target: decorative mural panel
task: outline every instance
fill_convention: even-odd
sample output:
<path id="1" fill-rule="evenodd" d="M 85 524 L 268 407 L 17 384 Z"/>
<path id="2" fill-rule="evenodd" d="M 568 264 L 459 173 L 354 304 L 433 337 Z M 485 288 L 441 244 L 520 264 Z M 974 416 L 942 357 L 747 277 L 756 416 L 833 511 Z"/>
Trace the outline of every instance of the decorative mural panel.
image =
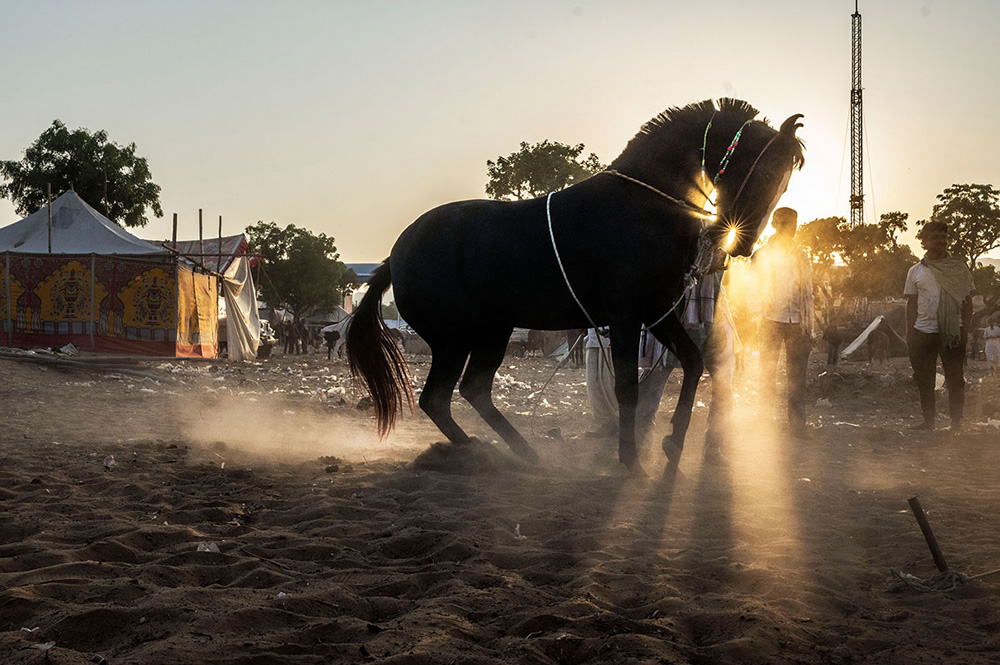
<path id="1" fill-rule="evenodd" d="M 3 271 L 4 281 L 0 286 L 0 314 L 4 314 L 6 342 L 18 346 L 61 346 L 70 342 L 83 349 L 173 355 L 176 338 L 177 266 L 174 262 L 113 256 L 70 255 L 21 255 L 12 253 L 5 257 L 4 266 L 9 259 L 10 275 Z"/>
<path id="2" fill-rule="evenodd" d="M 92 318 L 92 305 L 91 301 L 92 285 L 92 277 L 89 260 L 86 265 L 77 260 L 71 260 L 57 268 L 42 280 L 36 292 L 39 296 L 41 317 L 42 321 L 67 321 L 90 322 Z"/>

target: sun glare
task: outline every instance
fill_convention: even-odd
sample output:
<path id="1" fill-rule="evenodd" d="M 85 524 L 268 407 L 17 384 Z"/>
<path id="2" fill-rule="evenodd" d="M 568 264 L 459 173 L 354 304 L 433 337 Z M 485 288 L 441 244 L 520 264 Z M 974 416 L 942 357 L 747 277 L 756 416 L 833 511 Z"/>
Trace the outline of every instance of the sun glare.
<path id="1" fill-rule="evenodd" d="M 725 237 L 723 244 L 723 249 L 728 252 L 733 246 L 736 240 L 737 236 L 737 229 L 734 227 L 729 230 L 729 231 Z"/>

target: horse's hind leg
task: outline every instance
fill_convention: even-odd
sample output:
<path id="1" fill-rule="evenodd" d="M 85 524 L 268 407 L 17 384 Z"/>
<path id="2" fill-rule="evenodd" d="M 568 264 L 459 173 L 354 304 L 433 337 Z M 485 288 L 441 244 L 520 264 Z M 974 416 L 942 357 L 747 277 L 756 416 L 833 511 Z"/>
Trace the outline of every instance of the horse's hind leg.
<path id="1" fill-rule="evenodd" d="M 501 437 L 517 455 L 532 460 L 537 458 L 535 451 L 499 410 L 494 405 L 491 394 L 494 377 L 503 360 L 509 334 L 481 342 L 473 349 L 460 386 L 460 393 L 475 409 L 479 414 Z"/>
<path id="2" fill-rule="evenodd" d="M 432 362 L 424 387 L 419 399 L 419 406 L 425 412 L 444 435 L 454 444 L 468 443 L 470 439 L 453 418 L 451 412 L 451 401 L 453 392 L 464 367 L 469 352 L 464 349 L 457 349 L 447 344 L 432 345 Z"/>

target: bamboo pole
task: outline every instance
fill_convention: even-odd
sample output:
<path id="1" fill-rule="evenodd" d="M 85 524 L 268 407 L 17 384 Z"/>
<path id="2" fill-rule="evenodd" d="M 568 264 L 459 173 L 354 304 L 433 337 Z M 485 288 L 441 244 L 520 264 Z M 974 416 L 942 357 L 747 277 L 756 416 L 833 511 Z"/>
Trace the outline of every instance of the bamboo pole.
<path id="1" fill-rule="evenodd" d="M 219 216 L 218 239 L 218 252 L 216 270 L 217 272 L 221 272 L 222 245 L 223 229 L 223 219 L 221 215 Z"/>
<path id="2" fill-rule="evenodd" d="M 201 255 L 204 255 L 203 228 L 202 211 L 203 209 L 199 209 L 198 218 L 199 216 L 199 239 L 200 251 Z"/>
<path id="3" fill-rule="evenodd" d="M 52 200 L 51 187 L 51 183 L 47 183 L 48 219 L 48 253 L 52 254 L 52 213 L 51 204 Z"/>
<path id="4" fill-rule="evenodd" d="M 96 342 L 95 338 L 98 319 L 98 311 L 99 307 L 96 301 L 96 284 L 97 280 L 96 271 L 96 254 L 91 253 L 91 311 L 90 334 L 91 348 L 96 350 Z"/>

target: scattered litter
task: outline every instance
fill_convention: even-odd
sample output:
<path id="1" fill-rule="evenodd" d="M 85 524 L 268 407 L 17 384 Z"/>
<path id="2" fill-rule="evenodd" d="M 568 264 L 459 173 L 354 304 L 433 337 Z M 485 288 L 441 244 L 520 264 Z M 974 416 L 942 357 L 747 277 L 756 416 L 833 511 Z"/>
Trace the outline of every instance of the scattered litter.
<path id="1" fill-rule="evenodd" d="M 36 649 L 42 651 L 47 651 L 51 649 L 56 645 L 56 641 L 45 642 L 47 643 L 33 645 L 29 648 Z"/>
<path id="2" fill-rule="evenodd" d="M 284 592 L 280 592 L 277 594 L 277 598 L 286 598 L 290 595 Z"/>
<path id="3" fill-rule="evenodd" d="M 837 426 L 842 425 L 854 427 L 861 427 L 861 425 L 844 421 L 839 421 L 832 423 Z"/>
<path id="4" fill-rule="evenodd" d="M 802 477 L 804 478 L 799 478 L 799 481 L 806 482 L 811 482 L 811 479 L 807 477 Z"/>
<path id="5" fill-rule="evenodd" d="M 32 633 L 37 631 L 41 628 L 37 626 L 33 628 L 22 627 L 21 630 L 27 632 Z"/>
<path id="6" fill-rule="evenodd" d="M 109 471 L 113 468 L 117 466 L 117 464 L 113 455 L 109 455 L 104 458 L 103 463 L 104 468 Z"/>
<path id="7" fill-rule="evenodd" d="M 71 343 L 69 343 L 59 349 L 61 353 L 71 356 L 79 356 L 79 351 L 76 346 Z"/>
<path id="8" fill-rule="evenodd" d="M 214 543 L 198 543 L 196 551 L 201 552 L 221 553 L 221 552 L 217 544 L 213 542 Z"/>
<path id="9" fill-rule="evenodd" d="M 520 531 L 520 525 L 518 522 L 515 526 L 514 535 L 516 540 L 525 540 L 528 538 L 522 535 Z"/>
<path id="10" fill-rule="evenodd" d="M 832 402 L 827 398 L 821 398 L 816 401 L 815 406 L 817 408 L 828 408 L 826 409 L 832 408 Z"/>

